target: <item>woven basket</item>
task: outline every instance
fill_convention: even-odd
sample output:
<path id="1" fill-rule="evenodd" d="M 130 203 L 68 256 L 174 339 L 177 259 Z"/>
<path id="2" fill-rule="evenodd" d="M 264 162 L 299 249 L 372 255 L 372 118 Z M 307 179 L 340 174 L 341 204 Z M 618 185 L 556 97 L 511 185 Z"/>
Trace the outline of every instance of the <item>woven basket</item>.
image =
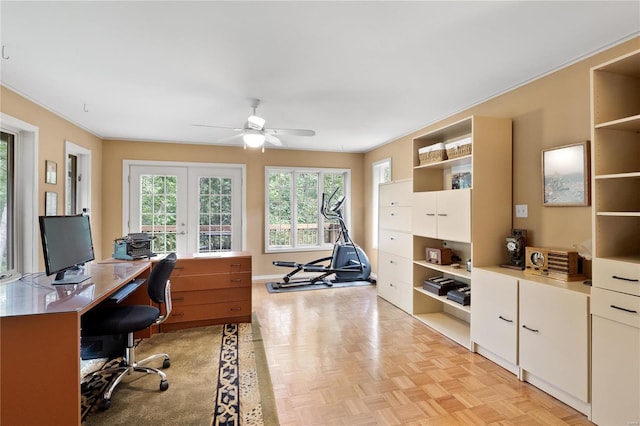
<path id="1" fill-rule="evenodd" d="M 471 155 L 472 151 L 472 143 L 467 143 L 469 144 L 451 146 L 446 149 L 447 158 L 451 159 L 460 157 L 468 155 Z"/>
<path id="2" fill-rule="evenodd" d="M 447 154 L 445 149 L 436 150 L 420 153 L 419 154 L 420 165 L 424 165 L 436 162 L 443 161 L 447 159 Z"/>

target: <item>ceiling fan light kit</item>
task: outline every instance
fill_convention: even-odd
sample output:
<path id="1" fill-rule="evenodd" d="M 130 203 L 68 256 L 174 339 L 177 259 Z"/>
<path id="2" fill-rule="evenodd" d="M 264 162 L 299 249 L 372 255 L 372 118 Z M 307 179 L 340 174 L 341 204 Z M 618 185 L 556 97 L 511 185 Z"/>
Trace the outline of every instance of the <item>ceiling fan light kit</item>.
<path id="1" fill-rule="evenodd" d="M 246 147 L 255 148 L 262 148 L 264 153 L 264 143 L 266 142 L 276 146 L 284 145 L 276 135 L 311 136 L 315 136 L 315 131 L 304 129 L 277 129 L 265 128 L 266 120 L 256 115 L 256 109 L 260 104 L 260 99 L 252 99 L 252 106 L 253 114 L 248 117 L 242 129 L 203 124 L 193 124 L 196 126 L 217 128 L 233 130 L 237 132 L 241 132 L 243 141 Z"/>

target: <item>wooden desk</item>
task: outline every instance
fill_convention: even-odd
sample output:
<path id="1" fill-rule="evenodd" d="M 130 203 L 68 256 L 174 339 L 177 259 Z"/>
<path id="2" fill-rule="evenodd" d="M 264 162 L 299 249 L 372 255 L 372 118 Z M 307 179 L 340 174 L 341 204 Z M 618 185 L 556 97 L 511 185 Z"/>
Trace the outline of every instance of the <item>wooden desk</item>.
<path id="1" fill-rule="evenodd" d="M 0 286 L 0 425 L 64 424 L 72 425 L 81 423 L 80 372 L 80 316 L 95 306 L 126 283 L 139 276 L 148 276 L 152 263 L 148 261 L 88 264 L 84 273 L 94 276 L 88 281 L 78 285 L 50 286 L 51 277 L 41 276 Z"/>

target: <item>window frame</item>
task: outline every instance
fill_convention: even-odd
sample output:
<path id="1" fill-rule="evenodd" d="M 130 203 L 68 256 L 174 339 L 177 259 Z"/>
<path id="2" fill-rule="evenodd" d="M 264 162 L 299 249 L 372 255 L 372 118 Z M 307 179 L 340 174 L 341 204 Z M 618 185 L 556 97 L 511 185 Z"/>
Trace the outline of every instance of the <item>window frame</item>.
<path id="1" fill-rule="evenodd" d="M 14 219 L 14 239 L 15 267 L 11 276 L 1 280 L 3 282 L 18 279 L 22 274 L 38 272 L 39 268 L 39 240 L 38 219 L 39 205 L 38 200 L 39 192 L 38 181 L 39 177 L 38 154 L 39 128 L 29 123 L 0 112 L 0 127 L 4 133 L 14 134 Z"/>
<path id="2" fill-rule="evenodd" d="M 265 166 L 265 182 L 264 191 L 265 195 L 264 212 L 264 253 L 271 253 L 296 252 L 303 252 L 327 250 L 331 250 L 334 246 L 334 242 L 328 243 L 322 241 L 316 245 L 312 245 L 296 246 L 294 238 L 293 246 L 277 247 L 273 247 L 269 246 L 269 207 L 270 203 L 269 178 L 270 172 L 277 172 L 279 173 L 288 172 L 292 173 L 291 186 L 291 209 L 292 213 L 296 204 L 296 195 L 295 176 L 299 173 L 319 173 L 318 204 L 320 208 L 322 194 L 325 190 L 323 186 L 324 184 L 323 174 L 342 174 L 344 177 L 344 188 L 345 202 L 343 207 L 345 224 L 350 230 L 351 218 L 351 205 L 350 201 L 351 197 L 351 169 L 339 168 L 303 167 Z M 325 219 L 318 208 L 318 230 L 324 229 Z M 292 215 L 290 222 L 292 230 L 296 230 L 295 215 Z"/>

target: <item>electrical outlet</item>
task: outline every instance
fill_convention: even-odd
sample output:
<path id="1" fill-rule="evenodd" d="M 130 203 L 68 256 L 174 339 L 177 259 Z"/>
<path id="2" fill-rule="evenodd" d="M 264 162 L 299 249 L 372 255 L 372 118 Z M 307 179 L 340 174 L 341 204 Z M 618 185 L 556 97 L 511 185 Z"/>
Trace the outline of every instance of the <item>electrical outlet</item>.
<path id="1" fill-rule="evenodd" d="M 515 216 L 518 218 L 527 218 L 528 216 L 528 205 L 525 204 L 515 205 Z"/>

